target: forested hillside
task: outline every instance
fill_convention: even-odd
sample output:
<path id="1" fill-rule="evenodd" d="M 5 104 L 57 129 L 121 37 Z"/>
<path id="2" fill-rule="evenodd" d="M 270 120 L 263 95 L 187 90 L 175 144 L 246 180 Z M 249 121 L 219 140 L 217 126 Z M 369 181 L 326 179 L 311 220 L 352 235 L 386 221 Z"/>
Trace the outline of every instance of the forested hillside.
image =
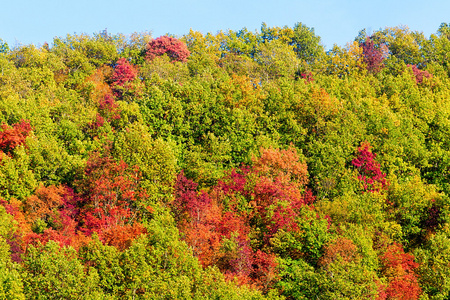
<path id="1" fill-rule="evenodd" d="M 96 34 L 59 36 L 50 44 L 11 47 L 0 41 L 0 299 L 450 299 L 450 24 L 443 23 L 430 38 L 404 27 L 385 28 L 368 35 L 364 30 L 344 48 L 336 46 L 326 52 L 314 30 L 299 23 L 292 27 L 261 27 L 260 31 L 225 31 L 207 35 L 192 30 L 184 36 L 153 37 L 148 33 L 125 35 Z"/>

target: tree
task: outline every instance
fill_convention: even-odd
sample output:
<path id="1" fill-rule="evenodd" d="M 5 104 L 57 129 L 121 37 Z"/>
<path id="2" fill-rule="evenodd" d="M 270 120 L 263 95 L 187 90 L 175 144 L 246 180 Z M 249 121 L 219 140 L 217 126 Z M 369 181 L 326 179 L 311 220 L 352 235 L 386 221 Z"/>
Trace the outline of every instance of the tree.
<path id="1" fill-rule="evenodd" d="M 229 278 L 236 277 L 241 284 L 246 283 L 254 285 L 265 291 L 270 289 L 277 277 L 276 248 L 280 236 L 291 234 L 293 239 L 297 238 L 306 244 L 304 252 L 311 252 L 312 260 L 317 260 L 321 247 L 327 236 L 323 232 L 328 223 L 322 219 L 316 221 L 317 217 L 313 212 L 309 213 L 302 208 L 313 203 L 315 197 L 304 187 L 308 182 L 306 164 L 301 162 L 295 148 L 285 150 L 269 148 L 260 150 L 260 156 L 253 159 L 253 166 L 242 166 L 238 169 L 233 169 L 221 179 L 211 192 L 197 191 L 198 184 L 186 178 L 183 172 L 179 174 L 175 188 L 175 199 L 172 204 L 181 231 L 185 240 L 192 248 L 194 253 L 205 267 L 215 265 Z"/>
<path id="2" fill-rule="evenodd" d="M 1 39 L 0 40 L 0 53 L 7 53 L 9 51 L 9 47 L 8 44 Z"/>
<path id="3" fill-rule="evenodd" d="M 42 299 L 55 298 L 74 299 L 96 297 L 102 298 L 102 294 L 98 286 L 98 275 L 95 269 L 91 268 L 85 268 L 77 257 L 76 251 L 70 247 L 66 247 L 60 248 L 58 244 L 54 242 L 49 242 L 44 246 L 30 247 L 24 259 L 22 277 L 24 284 L 24 291 L 27 298 Z"/>
<path id="4" fill-rule="evenodd" d="M 32 130 L 32 128 L 29 122 L 23 119 L 20 123 L 13 124 L 13 128 L 6 124 L 2 124 L 1 127 L 2 131 L 0 133 L 0 149 L 3 153 L 10 154 L 14 149 L 20 145 L 24 145 L 27 137 Z M 0 161 L 1 159 L 1 152 L 0 154 Z"/>
<path id="5" fill-rule="evenodd" d="M 444 23 L 441 23 L 437 31 L 439 35 L 448 38 L 446 39 L 450 39 L 450 24 L 448 23 L 442 22 Z"/>
<path id="6" fill-rule="evenodd" d="M 439 231 L 428 240 L 424 247 L 416 248 L 414 254 L 419 264 L 417 269 L 418 279 L 425 293 L 432 299 L 445 299 L 449 297 L 450 293 L 450 269 L 447 267 L 450 262 L 450 241 L 447 229 Z"/>
<path id="7" fill-rule="evenodd" d="M 260 65 L 262 74 L 266 73 L 268 78 L 272 79 L 281 77 L 286 76 L 292 78 L 297 71 L 300 64 L 300 62 L 297 58 L 296 53 L 293 51 L 292 46 L 290 46 L 277 40 L 269 41 L 260 44 L 257 51 L 255 55 L 255 59 Z"/>
<path id="8" fill-rule="evenodd" d="M 140 173 L 138 168 L 130 168 L 124 161 L 116 162 L 108 156 L 104 156 L 94 153 L 88 161 L 85 170 L 85 179 L 79 182 L 79 186 L 82 191 L 82 196 L 78 205 L 80 208 L 78 220 L 80 231 L 88 235 L 96 233 L 104 243 L 115 246 L 122 250 L 131 245 L 131 241 L 141 234 L 145 233 L 145 228 L 138 223 L 143 217 L 151 212 L 152 208 L 146 204 L 146 192 L 140 187 Z"/>
<path id="9" fill-rule="evenodd" d="M 428 79 L 432 77 L 432 74 L 425 70 L 421 70 L 415 65 L 408 65 L 408 67 L 410 67 L 413 73 L 416 83 L 419 84 L 423 82 L 424 78 L 426 78 Z"/>
<path id="10" fill-rule="evenodd" d="M 420 64 L 424 63 L 421 49 L 425 42 L 425 38 L 422 32 L 412 31 L 406 26 L 402 26 L 400 27 L 387 27 L 383 30 L 377 31 L 370 37 L 380 48 L 382 44 L 387 47 L 389 54 L 389 63 L 397 64 L 399 62 L 406 64 Z"/>
<path id="11" fill-rule="evenodd" d="M 379 72 L 383 67 L 383 62 L 384 58 L 383 54 L 381 50 L 376 48 L 374 41 L 370 38 L 368 36 L 362 45 L 363 50 L 364 62 L 366 63 L 366 67 L 369 72 L 375 74 Z"/>
<path id="12" fill-rule="evenodd" d="M 121 98 L 123 91 L 123 89 L 127 89 L 131 88 L 131 84 L 137 77 L 138 72 L 135 66 L 131 65 L 125 58 L 122 58 L 117 61 L 115 66 L 114 71 L 111 77 L 112 83 L 112 87 L 114 91 L 115 96 Z"/>
<path id="13" fill-rule="evenodd" d="M 380 258 L 383 266 L 382 272 L 389 280 L 385 291 L 381 293 L 380 298 L 383 299 L 418 299 L 422 292 L 421 288 L 416 277 L 415 270 L 420 265 L 414 261 L 414 256 L 411 254 L 405 253 L 401 245 L 394 243 L 387 247 L 384 253 Z"/>
<path id="14" fill-rule="evenodd" d="M 11 245 L 12 239 L 11 239 L 14 234 L 14 224 L 13 217 L 7 213 L 4 207 L 0 205 L 0 298 L 5 299 L 25 299 L 25 296 L 23 292 L 23 284 L 16 264 L 12 260 L 11 247 L 16 245 Z"/>
<path id="15" fill-rule="evenodd" d="M 307 63 L 311 63 L 319 59 L 325 54 L 323 45 L 321 45 L 321 38 L 315 34 L 314 28 L 308 27 L 300 22 L 294 25 L 293 32 L 294 30 L 293 37 L 289 44 L 293 46 L 296 53 L 299 58 L 307 62 Z"/>
<path id="16" fill-rule="evenodd" d="M 376 154 L 372 153 L 370 143 L 363 143 L 358 149 L 358 157 L 352 160 L 352 165 L 356 167 L 359 172 L 358 179 L 363 183 L 363 187 L 365 191 L 374 192 L 378 192 L 386 189 L 388 184 L 385 178 L 386 174 L 382 173 L 380 168 L 380 164 L 375 160 Z"/>
<path id="17" fill-rule="evenodd" d="M 169 56 L 172 61 L 186 62 L 188 57 L 189 57 L 190 53 L 185 44 L 175 38 L 167 36 L 161 36 L 149 42 L 146 47 L 146 60 L 153 60 L 155 57 L 160 56 L 165 54 Z"/>

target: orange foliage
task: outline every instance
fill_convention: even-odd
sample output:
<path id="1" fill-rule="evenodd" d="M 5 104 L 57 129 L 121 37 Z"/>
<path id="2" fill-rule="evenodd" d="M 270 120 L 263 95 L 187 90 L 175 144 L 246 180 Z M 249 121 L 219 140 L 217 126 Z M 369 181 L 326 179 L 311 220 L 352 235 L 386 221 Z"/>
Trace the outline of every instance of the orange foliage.
<path id="1" fill-rule="evenodd" d="M 85 79 L 85 83 L 94 85 L 91 92 L 91 96 L 94 101 L 99 102 L 104 99 L 108 95 L 112 95 L 112 91 L 110 87 L 106 81 L 112 76 L 113 70 L 111 67 L 104 65 L 96 70 L 94 73 Z"/>
<path id="2" fill-rule="evenodd" d="M 99 236 L 102 241 L 106 244 L 115 247 L 121 251 L 126 249 L 131 246 L 132 241 L 142 234 L 147 233 L 146 229 L 143 225 L 138 223 L 128 224 L 122 226 L 118 225 L 114 225 L 108 228 L 101 232 Z"/>
<path id="3" fill-rule="evenodd" d="M 215 265 L 230 279 L 235 279 L 241 284 L 248 284 L 266 291 L 277 277 L 275 254 L 270 252 L 270 238 L 280 230 L 290 232 L 300 230 L 297 222 L 301 206 L 311 204 L 315 198 L 305 187 L 308 181 L 306 164 L 299 161 L 299 157 L 295 149 L 281 150 L 271 149 L 261 149 L 261 157 L 253 159 L 253 167 L 242 166 L 238 169 L 234 169 L 226 176 L 208 193 L 204 191 L 197 191 L 198 184 L 186 178 L 183 172 L 179 174 L 175 187 L 175 199 L 172 206 L 178 220 L 178 225 L 184 239 L 190 246 L 204 267 Z M 249 232 L 258 232 L 251 242 Z"/>
<path id="4" fill-rule="evenodd" d="M 194 255 L 198 258 L 203 267 L 205 267 L 213 265 L 217 262 L 221 255 L 220 254 L 221 238 L 219 233 L 215 231 L 215 226 L 207 221 L 202 223 L 194 224 L 188 224 L 183 231 L 185 240 L 190 246 L 192 250 Z"/>
<path id="5" fill-rule="evenodd" d="M 299 157 L 295 148 L 293 147 L 286 150 L 282 150 L 270 148 L 266 149 L 260 148 L 260 158 L 252 158 L 253 164 L 253 170 L 262 176 L 274 179 L 284 183 L 292 183 L 296 185 L 296 187 L 303 187 L 308 183 L 307 172 L 307 167 L 306 163 L 299 161 Z"/>
<path id="6" fill-rule="evenodd" d="M 35 194 L 27 198 L 24 205 L 24 210 L 27 216 L 28 221 L 32 223 L 38 219 L 47 219 L 53 217 L 63 202 L 63 197 L 66 193 L 66 189 L 62 186 L 52 186 L 46 187 L 42 185 L 35 191 Z"/>
<path id="7" fill-rule="evenodd" d="M 23 212 L 23 203 L 20 201 L 14 198 L 10 199 L 9 204 L 6 200 L 0 199 L 0 205 L 1 205 L 5 206 L 6 212 L 13 216 L 16 221 L 18 225 L 19 232 L 27 232 L 31 231 L 31 225 L 28 218 Z"/>
<path id="8" fill-rule="evenodd" d="M 4 152 L 5 153 L 8 154 L 14 149 L 20 145 L 24 145 L 27 137 L 32 130 L 31 126 L 29 122 L 25 120 L 21 120 L 20 123 L 16 123 L 11 127 L 7 124 L 2 124 L 0 127 L 1 128 L 0 135 L 0 162 Z"/>
<path id="9" fill-rule="evenodd" d="M 355 260 L 359 258 L 357 251 L 357 247 L 352 240 L 342 237 L 340 237 L 330 243 L 324 247 L 324 252 L 323 256 L 319 259 L 319 265 L 325 268 L 334 262 L 340 259 L 345 263 L 348 263 Z"/>
<path id="10" fill-rule="evenodd" d="M 395 243 L 388 246 L 383 255 L 381 255 L 380 260 L 383 265 L 382 273 L 387 277 L 389 281 L 385 289 L 380 289 L 380 291 L 378 299 L 406 299 L 418 299 L 422 292 L 417 280 L 414 270 L 419 266 L 414 260 L 414 256 L 411 254 L 405 253 L 401 245 Z"/>

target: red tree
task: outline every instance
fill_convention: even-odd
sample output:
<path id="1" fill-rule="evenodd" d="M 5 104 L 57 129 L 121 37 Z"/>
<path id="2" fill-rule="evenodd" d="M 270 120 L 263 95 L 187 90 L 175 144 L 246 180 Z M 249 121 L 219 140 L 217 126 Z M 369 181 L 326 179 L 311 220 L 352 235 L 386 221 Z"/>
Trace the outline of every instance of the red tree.
<path id="1" fill-rule="evenodd" d="M 0 126 L 1 130 L 0 135 L 0 160 L 1 158 L 1 152 L 8 154 L 19 145 L 24 145 L 27 137 L 32 130 L 31 126 L 28 121 L 24 120 L 19 121 L 21 122 L 14 124 L 11 128 L 8 124 L 3 124 Z"/>
<path id="2" fill-rule="evenodd" d="M 171 37 L 165 36 L 161 36 L 151 41 L 147 44 L 146 59 L 149 60 L 153 60 L 155 57 L 160 56 L 165 54 L 168 55 L 171 60 L 175 61 L 186 62 L 190 54 L 189 50 L 188 50 L 186 45 L 177 39 Z"/>
<path id="3" fill-rule="evenodd" d="M 138 73 L 135 67 L 128 62 L 125 58 L 122 58 L 117 61 L 116 66 L 114 69 L 114 72 L 111 78 L 111 79 L 115 85 L 117 85 L 122 86 L 128 82 L 132 81 L 136 78 Z"/>
<path id="4" fill-rule="evenodd" d="M 122 161 L 117 163 L 108 157 L 102 157 L 95 153 L 88 161 L 85 170 L 85 179 L 79 184 L 84 193 L 81 211 L 85 223 L 83 229 L 86 233 L 99 232 L 114 225 L 121 225 L 132 224 L 134 220 L 138 220 L 140 201 L 146 197 L 145 191 L 139 187 L 139 182 L 140 174 L 138 169 L 134 168 L 129 168 L 127 164 Z"/>
<path id="5" fill-rule="evenodd" d="M 310 83 L 314 81 L 314 78 L 311 72 L 306 72 L 308 73 L 301 73 L 300 76 L 301 78 L 306 79 L 304 80 L 308 83 Z"/>
<path id="6" fill-rule="evenodd" d="M 288 232 L 300 230 L 297 222 L 302 207 L 313 202 L 314 198 L 310 192 L 305 189 L 307 178 L 306 164 L 300 162 L 296 150 L 261 149 L 261 157 L 253 159 L 253 167 L 243 166 L 238 169 L 234 169 L 209 191 L 197 191 L 198 185 L 185 177 L 183 172 L 179 174 L 175 187 L 175 199 L 171 205 L 178 219 L 178 226 L 185 240 L 192 248 L 194 253 L 204 266 L 216 265 L 229 278 L 237 278 L 238 282 L 256 286 L 263 290 L 267 289 L 276 277 L 276 263 L 275 256 L 271 251 L 270 239 L 281 230 Z"/>
<path id="7" fill-rule="evenodd" d="M 366 63 L 366 67 L 369 72 L 374 73 L 378 73 L 383 67 L 383 61 L 384 59 L 382 51 L 376 48 L 375 44 L 371 38 L 367 37 L 365 42 L 362 43 L 364 62 Z"/>
<path id="8" fill-rule="evenodd" d="M 419 84 L 423 82 L 424 77 L 427 78 L 431 78 L 432 76 L 432 74 L 431 74 L 427 71 L 420 70 L 416 65 L 408 65 L 412 70 L 413 71 L 414 79 L 415 79 L 417 84 Z"/>
<path id="9" fill-rule="evenodd" d="M 384 275 L 388 278 L 388 282 L 385 288 L 380 290 L 379 299 L 398 299 L 411 300 L 418 299 L 422 292 L 417 280 L 414 270 L 419 266 L 414 260 L 414 256 L 405 252 L 400 244 L 395 243 L 388 246 L 385 252 L 381 255 L 380 260 L 383 266 L 382 271 Z"/>
<path id="10" fill-rule="evenodd" d="M 62 245 L 70 245 L 77 248 L 87 241 L 92 233 L 97 233 L 100 239 L 106 244 L 114 246 L 120 250 L 126 249 L 137 236 L 146 232 L 145 227 L 139 223 L 143 214 L 149 211 L 148 207 L 145 203 L 146 193 L 139 185 L 140 173 L 137 168 L 130 168 L 123 162 L 116 162 L 108 157 L 93 154 L 88 161 L 85 170 L 85 178 L 75 184 L 81 190 L 81 194 L 77 194 L 70 188 L 63 186 L 40 186 L 33 195 L 27 198 L 23 203 L 12 199 L 9 203 L 5 201 L 0 202 L 18 223 L 18 237 L 13 244 L 18 241 L 22 249 L 26 249 L 29 244 L 45 243 L 52 239 Z"/>
<path id="11" fill-rule="evenodd" d="M 52 239 L 62 245 L 70 245 L 77 248 L 81 240 L 87 238 L 78 231 L 78 223 L 76 219 L 78 212 L 75 202 L 79 200 L 71 188 L 63 186 L 40 186 L 34 193 L 23 202 L 12 200 L 8 204 L 4 201 L 1 203 L 14 218 L 18 224 L 16 235 L 12 241 L 11 246 L 12 257 L 16 260 L 21 253 L 26 250 L 29 244 L 37 245 L 39 243 L 45 243 Z"/>
<path id="12" fill-rule="evenodd" d="M 115 97 L 122 97 L 123 90 L 131 87 L 130 85 L 132 81 L 133 81 L 137 78 L 138 72 L 135 66 L 131 65 L 125 58 L 120 58 L 117 62 L 113 73 L 111 78 L 112 82 L 112 86 Z"/>
<path id="13" fill-rule="evenodd" d="M 121 110 L 111 94 L 106 94 L 99 100 L 98 105 L 98 112 L 96 116 L 96 119 L 89 124 L 89 128 L 91 129 L 93 134 L 95 135 L 99 133 L 98 129 L 104 126 L 105 122 L 109 122 L 110 126 L 111 124 L 114 129 L 116 124 L 114 121 L 121 119 Z"/>
<path id="14" fill-rule="evenodd" d="M 386 188 L 388 184 L 385 178 L 386 174 L 381 172 L 380 165 L 375 159 L 377 154 L 372 153 L 370 143 L 364 142 L 358 149 L 358 157 L 352 160 L 352 165 L 358 169 L 359 173 L 358 178 L 362 183 L 365 191 L 373 192 L 377 192 Z"/>

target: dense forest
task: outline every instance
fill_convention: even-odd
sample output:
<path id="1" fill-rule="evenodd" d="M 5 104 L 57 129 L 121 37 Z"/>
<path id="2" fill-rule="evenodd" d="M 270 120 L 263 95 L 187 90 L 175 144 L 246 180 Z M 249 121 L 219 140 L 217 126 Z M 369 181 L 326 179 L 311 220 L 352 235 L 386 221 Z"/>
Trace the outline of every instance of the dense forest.
<path id="1" fill-rule="evenodd" d="M 55 38 L 51 44 L 10 46 L 0 39 L 0 299 L 450 299 L 450 24 L 443 23 L 431 37 L 404 27 L 385 28 L 368 35 L 364 29 L 345 47 L 335 46 L 327 52 L 313 29 L 299 22 L 292 27 L 269 27 L 263 23 L 259 31 L 242 30 L 203 34 L 192 30 L 184 36 L 153 37 L 148 32 L 125 35 L 104 32 Z"/>

